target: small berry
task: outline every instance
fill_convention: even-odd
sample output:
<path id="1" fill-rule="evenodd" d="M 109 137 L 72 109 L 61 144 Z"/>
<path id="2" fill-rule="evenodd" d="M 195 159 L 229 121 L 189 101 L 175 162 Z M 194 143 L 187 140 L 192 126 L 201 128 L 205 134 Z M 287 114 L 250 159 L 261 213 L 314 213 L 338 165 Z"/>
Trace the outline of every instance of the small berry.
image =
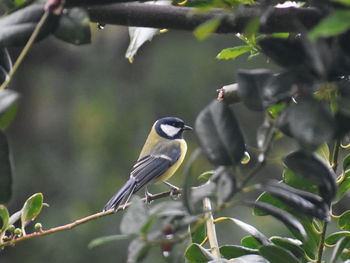
<path id="1" fill-rule="evenodd" d="M 21 236 L 22 234 L 22 230 L 20 228 L 16 228 L 14 231 L 14 234 L 18 236 Z"/>
<path id="2" fill-rule="evenodd" d="M 171 225 L 168 225 L 163 228 L 163 233 L 165 236 L 172 235 L 174 233 L 173 229 Z"/>
<path id="3" fill-rule="evenodd" d="M 42 232 L 42 224 L 40 223 L 36 223 L 34 227 L 35 230 L 40 232 L 41 230 Z"/>

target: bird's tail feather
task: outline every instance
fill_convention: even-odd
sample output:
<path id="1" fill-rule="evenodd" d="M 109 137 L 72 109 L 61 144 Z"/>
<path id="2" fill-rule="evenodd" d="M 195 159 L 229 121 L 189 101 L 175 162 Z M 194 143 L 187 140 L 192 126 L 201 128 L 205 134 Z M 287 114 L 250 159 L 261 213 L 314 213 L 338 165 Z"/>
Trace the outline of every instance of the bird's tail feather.
<path id="1" fill-rule="evenodd" d="M 103 210 L 104 211 L 106 211 L 112 209 L 112 208 L 116 210 L 123 201 L 127 202 L 127 201 L 134 192 L 136 186 L 136 182 L 135 178 L 130 178 L 120 190 L 111 198 L 105 206 Z"/>

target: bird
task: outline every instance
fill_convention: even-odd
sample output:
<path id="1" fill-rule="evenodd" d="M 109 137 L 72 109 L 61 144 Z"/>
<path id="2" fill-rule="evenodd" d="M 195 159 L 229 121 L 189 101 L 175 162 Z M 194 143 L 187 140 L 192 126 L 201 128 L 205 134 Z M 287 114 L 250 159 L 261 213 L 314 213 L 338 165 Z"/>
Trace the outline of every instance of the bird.
<path id="1" fill-rule="evenodd" d="M 186 125 L 182 119 L 175 117 L 165 117 L 160 119 L 159 119 L 154 123 L 143 147 L 136 162 L 131 170 L 129 180 L 120 189 L 107 203 L 102 210 L 107 211 L 113 209 L 116 211 L 120 205 L 127 203 L 131 195 L 139 191 L 142 187 L 146 186 L 146 201 L 150 196 L 147 189 L 147 185 L 154 182 L 162 182 L 169 186 L 172 190 L 179 189 L 166 181 L 177 171 L 184 159 L 187 151 L 187 144 L 183 137 L 184 130 L 192 130 L 192 127 Z"/>

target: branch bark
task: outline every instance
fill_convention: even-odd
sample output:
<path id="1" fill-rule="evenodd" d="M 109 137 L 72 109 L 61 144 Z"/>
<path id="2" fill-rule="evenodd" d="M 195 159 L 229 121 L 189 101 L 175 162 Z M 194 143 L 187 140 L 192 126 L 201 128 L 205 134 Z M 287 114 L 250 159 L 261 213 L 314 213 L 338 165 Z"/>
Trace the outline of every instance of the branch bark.
<path id="1" fill-rule="evenodd" d="M 88 8 L 89 15 L 92 22 L 98 22 L 102 24 L 107 24 L 146 27 L 186 30 L 193 30 L 199 25 L 215 17 L 222 17 L 222 22 L 215 33 L 236 33 L 243 32 L 246 26 L 252 18 L 263 15 L 258 7 L 242 7 L 237 9 L 234 13 L 223 9 L 214 9 L 208 12 L 202 13 L 195 13 L 196 8 L 172 6 L 165 6 L 137 3 L 124 3 L 94 6 Z M 266 20 L 260 27 L 260 33 L 291 32 L 299 32 L 302 30 L 309 29 L 317 24 L 323 16 L 319 10 L 314 8 L 271 8 L 270 12 Z M 93 0 L 73 0 L 77 2 L 82 1 L 93 2 Z"/>

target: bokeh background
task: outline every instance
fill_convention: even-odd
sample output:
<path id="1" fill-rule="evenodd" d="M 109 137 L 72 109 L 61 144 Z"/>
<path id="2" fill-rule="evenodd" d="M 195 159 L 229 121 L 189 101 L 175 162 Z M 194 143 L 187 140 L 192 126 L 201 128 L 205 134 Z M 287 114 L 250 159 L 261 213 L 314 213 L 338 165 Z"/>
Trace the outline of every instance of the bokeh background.
<path id="1" fill-rule="evenodd" d="M 166 116 L 179 116 L 192 126 L 200 110 L 216 97 L 216 89 L 235 81 L 235 73 L 240 69 L 266 67 L 277 70 L 263 55 L 248 61 L 245 55 L 234 61 L 219 61 L 215 57 L 221 49 L 241 44 L 233 35 L 214 35 L 204 41 L 197 41 L 191 32 L 173 31 L 158 36 L 139 51 L 132 65 L 123 57 L 129 42 L 127 28 L 107 25 L 104 30 L 98 30 L 96 25 L 91 25 L 93 29 L 92 44 L 84 46 L 74 46 L 60 41 L 52 37 L 35 45 L 15 76 L 10 87 L 22 93 L 18 115 L 7 133 L 10 139 L 15 166 L 14 195 L 9 205 L 11 214 L 20 209 L 27 197 L 38 191 L 44 193 L 44 201 L 51 206 L 44 209 L 36 221 L 42 223 L 44 229 L 65 224 L 85 216 L 98 212 L 127 178 L 131 166 L 136 159 L 151 126 L 156 119 Z M 126 262 L 128 241 L 117 241 L 91 250 L 86 247 L 92 239 L 100 236 L 120 233 L 119 228 L 122 212 L 90 222 L 74 229 L 20 243 L 14 248 L 7 248 L 1 252 L 0 263 L 35 262 L 67 263 L 72 262 Z M 250 209 L 240 208 L 223 210 L 217 215 L 234 216 L 255 225 L 268 235 L 289 235 L 283 225 L 269 217 L 252 217 Z M 233 108 L 244 131 L 247 144 L 254 148 L 256 130 L 264 117 L 238 104 Z M 238 229 L 225 223 L 217 228 L 220 244 L 237 243 L 244 234 Z M 271 165 L 259 175 L 279 178 L 282 167 Z M 186 138 L 189 144 L 189 154 L 198 146 L 194 133 L 187 133 Z M 167 262 L 155 248 L 146 262 Z M 197 175 L 211 167 L 203 158 L 196 167 Z M 170 182 L 181 186 L 183 179 L 181 169 Z M 273 153 L 275 157 L 287 145 L 280 140 Z M 152 187 L 153 192 L 166 190 L 163 186 Z M 12 56 L 17 56 L 19 49 L 10 49 Z"/>

